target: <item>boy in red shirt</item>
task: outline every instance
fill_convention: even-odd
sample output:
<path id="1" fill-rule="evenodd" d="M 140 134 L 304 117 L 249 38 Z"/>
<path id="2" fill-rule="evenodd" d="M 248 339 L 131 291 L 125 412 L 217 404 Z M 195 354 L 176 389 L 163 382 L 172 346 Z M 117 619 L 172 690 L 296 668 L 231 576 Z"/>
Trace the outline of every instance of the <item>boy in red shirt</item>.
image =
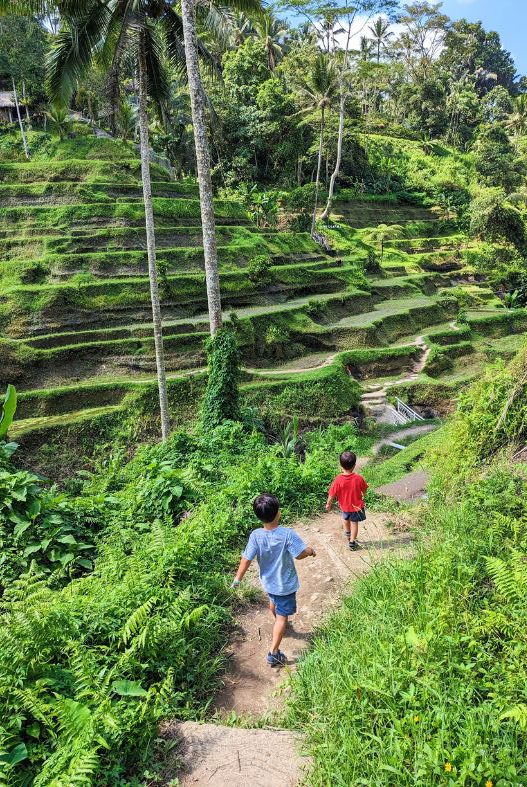
<path id="1" fill-rule="evenodd" d="M 334 480 L 329 490 L 326 507 L 326 511 L 329 512 L 335 499 L 337 499 L 342 512 L 344 522 L 345 534 L 348 538 L 350 550 L 355 550 L 360 547 L 357 541 L 358 529 L 358 522 L 365 520 L 364 495 L 369 485 L 362 476 L 354 472 L 357 459 L 356 455 L 350 451 L 344 451 L 340 456 L 340 465 L 343 471 Z"/>

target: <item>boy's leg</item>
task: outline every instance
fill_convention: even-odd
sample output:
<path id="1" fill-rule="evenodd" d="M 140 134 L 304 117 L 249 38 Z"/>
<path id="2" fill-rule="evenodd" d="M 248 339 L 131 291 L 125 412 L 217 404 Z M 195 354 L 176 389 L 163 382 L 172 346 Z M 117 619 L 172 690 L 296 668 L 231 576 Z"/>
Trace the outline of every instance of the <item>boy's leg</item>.
<path id="1" fill-rule="evenodd" d="M 356 541 L 358 534 L 358 522 L 352 521 L 354 522 L 348 523 L 351 524 L 350 533 L 350 541 Z"/>
<path id="2" fill-rule="evenodd" d="M 350 526 L 349 514 L 347 513 L 343 513 L 344 532 L 349 541 L 351 537 Z"/>
<path id="3" fill-rule="evenodd" d="M 273 628 L 272 636 L 271 653 L 276 654 L 278 651 L 285 632 L 288 619 L 288 616 L 277 614 L 275 616 L 275 622 Z"/>
<path id="4" fill-rule="evenodd" d="M 271 599 L 269 599 L 269 608 L 271 612 L 272 616 L 276 618 L 276 609 L 274 601 Z"/>

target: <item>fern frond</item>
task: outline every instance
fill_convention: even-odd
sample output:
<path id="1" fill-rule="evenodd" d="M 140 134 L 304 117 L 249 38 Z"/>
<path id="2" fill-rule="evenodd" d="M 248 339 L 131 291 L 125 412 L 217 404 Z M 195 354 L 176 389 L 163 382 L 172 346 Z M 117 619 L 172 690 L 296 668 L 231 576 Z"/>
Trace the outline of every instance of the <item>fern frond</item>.
<path id="1" fill-rule="evenodd" d="M 152 596 L 146 601 L 130 615 L 123 628 L 121 636 L 122 641 L 126 646 L 133 637 L 137 635 L 147 624 L 152 611 L 159 600 L 156 596 Z"/>
<path id="2" fill-rule="evenodd" d="M 511 567 L 502 559 L 495 557 L 486 557 L 485 560 L 487 570 L 498 592 L 502 595 L 510 602 L 518 600 L 518 587 L 515 573 Z"/>
<path id="3" fill-rule="evenodd" d="M 527 704 L 520 703 L 506 711 L 500 715 L 500 720 L 507 720 L 509 719 L 517 723 L 519 727 L 523 730 L 527 730 Z"/>

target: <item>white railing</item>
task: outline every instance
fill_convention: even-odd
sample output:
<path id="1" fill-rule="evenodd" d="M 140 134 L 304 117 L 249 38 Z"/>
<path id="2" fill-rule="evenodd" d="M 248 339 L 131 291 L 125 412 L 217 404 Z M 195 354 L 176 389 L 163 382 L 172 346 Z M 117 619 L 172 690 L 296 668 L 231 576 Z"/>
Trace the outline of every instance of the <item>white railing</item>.
<path id="1" fill-rule="evenodd" d="M 387 408 L 389 415 L 390 419 L 393 424 L 402 425 L 409 423 L 409 419 L 403 415 L 396 409 L 390 405 Z"/>
<path id="2" fill-rule="evenodd" d="M 403 419 L 404 417 L 406 423 L 417 420 L 422 421 L 426 420 L 422 416 L 401 400 L 396 397 L 396 406 L 395 410 Z"/>

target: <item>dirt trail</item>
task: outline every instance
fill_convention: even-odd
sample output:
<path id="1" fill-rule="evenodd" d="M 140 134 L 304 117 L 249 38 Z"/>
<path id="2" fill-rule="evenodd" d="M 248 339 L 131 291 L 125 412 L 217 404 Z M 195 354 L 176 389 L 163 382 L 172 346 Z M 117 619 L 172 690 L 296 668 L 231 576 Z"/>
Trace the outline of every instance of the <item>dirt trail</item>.
<path id="1" fill-rule="evenodd" d="M 221 715 L 234 711 L 238 714 L 262 716 L 280 706 L 281 698 L 278 691 L 291 671 L 295 670 L 297 660 L 310 643 L 314 630 L 329 611 L 339 603 L 344 585 L 350 580 L 360 577 L 370 569 L 372 563 L 388 551 L 408 549 L 409 536 L 391 534 L 386 525 L 390 515 L 382 514 L 370 514 L 360 529 L 361 550 L 352 553 L 344 536 L 341 516 L 336 511 L 311 520 L 308 524 L 299 524 L 294 527 L 306 542 L 315 548 L 318 556 L 297 562 L 301 587 L 298 596 L 298 610 L 287 629 L 281 648 L 288 658 L 287 668 L 270 668 L 265 661 L 273 622 L 265 597 L 256 605 L 252 605 L 238 617 L 237 631 L 231 643 L 229 663 L 223 688 L 216 697 L 214 708 Z M 258 585 L 257 566 L 253 565 L 245 581 Z"/>
<path id="2" fill-rule="evenodd" d="M 165 740 L 178 742 L 166 759 L 163 783 L 167 786 L 176 774 L 182 787 L 193 785 L 210 785 L 214 787 L 295 787 L 301 780 L 310 760 L 299 755 L 300 739 L 297 733 L 274 728 L 258 729 L 233 728 L 221 724 L 234 713 L 260 725 L 271 722 L 273 713 L 282 709 L 289 683 L 287 679 L 295 670 L 301 654 L 308 648 L 316 629 L 331 610 L 338 606 L 346 585 L 367 573 L 375 562 L 390 553 L 400 556 L 408 555 L 411 548 L 410 534 L 388 527 L 394 516 L 386 513 L 370 513 L 359 529 L 360 550 L 352 552 L 344 535 L 342 519 L 338 511 L 295 524 L 295 529 L 307 543 L 315 548 L 317 556 L 296 563 L 301 585 L 297 598 L 298 610 L 288 626 L 281 648 L 289 660 L 284 668 L 270 668 L 265 660 L 270 640 L 273 620 L 265 596 L 243 608 L 237 616 L 237 628 L 228 648 L 228 664 L 222 688 L 216 696 L 211 709 L 216 715 L 218 724 L 201 724 L 193 722 L 168 722 L 161 728 L 161 735 Z M 413 479 L 404 477 L 385 492 L 399 499 L 416 499 L 426 486 L 426 477 L 419 478 L 419 491 Z M 393 433 L 387 441 L 429 431 L 432 425 L 421 425 Z M 260 588 L 257 565 L 253 564 L 244 581 Z M 366 456 L 359 459 L 360 468 L 369 460 Z M 379 451 L 385 440 L 374 447 Z"/>

